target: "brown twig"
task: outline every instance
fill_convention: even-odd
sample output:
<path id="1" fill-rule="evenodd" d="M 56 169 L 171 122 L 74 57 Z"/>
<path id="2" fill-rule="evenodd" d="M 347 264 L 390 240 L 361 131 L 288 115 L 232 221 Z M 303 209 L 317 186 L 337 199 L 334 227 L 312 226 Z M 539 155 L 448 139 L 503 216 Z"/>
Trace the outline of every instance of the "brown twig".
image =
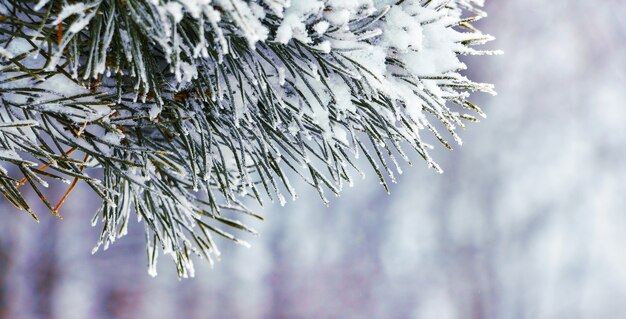
<path id="1" fill-rule="evenodd" d="M 57 30 L 58 32 L 57 37 L 57 41 L 58 45 L 61 45 L 63 37 L 63 27 L 61 22 L 59 22 L 57 26 Z"/>
<path id="2" fill-rule="evenodd" d="M 23 179 L 19 181 L 16 187 L 17 188 L 21 187 L 22 185 L 26 183 L 27 179 L 25 176 Z M 74 146 L 67 151 L 65 153 L 66 156 L 68 156 L 72 154 L 76 149 Z M 48 168 L 51 164 L 49 163 L 45 164 L 39 169 L 42 171 Z"/>
<path id="3" fill-rule="evenodd" d="M 72 192 L 77 184 L 78 180 L 79 180 L 78 177 L 75 177 L 72 182 L 69 188 L 61 199 L 55 207 L 53 211 L 54 214 L 61 219 L 63 218 L 58 214 L 59 210 L 69 196 Z M 87 161 L 89 156 L 90 155 L 86 154 L 83 160 L 83 164 L 81 164 L 80 168 L 80 172 L 82 172 Z"/>

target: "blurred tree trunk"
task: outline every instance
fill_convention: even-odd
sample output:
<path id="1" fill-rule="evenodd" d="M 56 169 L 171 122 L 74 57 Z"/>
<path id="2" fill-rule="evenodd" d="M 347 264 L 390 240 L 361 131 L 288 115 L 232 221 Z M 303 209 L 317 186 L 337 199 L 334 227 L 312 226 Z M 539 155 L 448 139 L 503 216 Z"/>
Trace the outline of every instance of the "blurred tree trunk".
<path id="1" fill-rule="evenodd" d="M 31 281 L 29 283 L 31 287 L 33 299 L 32 304 L 35 316 L 38 318 L 45 318 L 52 319 L 56 317 L 54 311 L 55 291 L 57 284 L 60 280 L 61 273 L 57 256 L 57 238 L 59 227 L 58 220 L 51 218 L 43 218 L 41 225 L 33 225 L 33 227 L 41 226 L 41 230 L 38 234 L 37 239 L 37 247 L 35 255 L 28 264 Z"/>
<path id="2" fill-rule="evenodd" d="M 11 262 L 11 238 L 8 236 L 2 236 L 0 239 L 0 319 L 10 318 L 10 304 L 8 300 L 9 275 L 9 271 Z"/>

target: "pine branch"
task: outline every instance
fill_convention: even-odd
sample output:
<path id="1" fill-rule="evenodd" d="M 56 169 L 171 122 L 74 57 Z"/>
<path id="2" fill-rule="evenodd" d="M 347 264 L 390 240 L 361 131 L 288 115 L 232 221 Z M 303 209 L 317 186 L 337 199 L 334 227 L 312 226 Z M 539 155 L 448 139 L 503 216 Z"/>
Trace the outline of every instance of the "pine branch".
<path id="1" fill-rule="evenodd" d="M 458 59 L 458 55 L 498 53 L 471 49 L 492 39 L 470 25 L 485 14 L 476 8 L 482 2 L 473 0 L 388 1 L 387 6 L 375 7 L 371 1 L 363 0 L 357 5 L 331 1 L 312 1 L 309 8 L 277 0 L 218 0 L 211 2 L 122 0 L 64 1 L 30 1 L 4 0 L 0 6 L 0 162 L 14 169 L 0 168 L 0 191 L 13 205 L 37 218 L 19 189 L 27 182 L 55 215 L 79 181 L 86 183 L 104 200 L 93 221 L 104 225 L 98 244 L 107 247 L 126 232 L 131 215 L 136 215 L 145 224 L 150 270 L 154 275 L 159 246 L 175 260 L 179 276 L 193 276 L 192 252 L 211 261 L 220 254 L 212 236 L 217 235 L 248 245 L 222 228 L 257 233 L 231 216 L 242 214 L 260 218 L 243 204 L 251 200 L 263 205 L 265 198 L 285 203 L 285 193 L 297 197 L 287 176 L 298 175 L 326 200 L 325 189 L 337 194 L 359 169 L 355 159 L 363 153 L 387 191 L 387 180 L 395 181 L 394 171 L 401 173 L 396 157 L 409 162 L 408 146 L 431 166 L 440 170 L 427 151 L 432 147 L 422 140 L 422 131 L 427 130 L 446 147 L 452 147 L 431 121 L 440 122 L 457 143 L 462 143 L 456 131 L 467 122 L 485 114 L 468 100 L 470 91 L 493 92 L 490 85 L 472 82 L 460 73 L 465 67 Z M 47 199 L 39 187 L 47 187 L 46 179 L 58 179 L 72 184 L 56 206 Z M 83 168 L 99 168 L 103 178 L 91 177 Z"/>

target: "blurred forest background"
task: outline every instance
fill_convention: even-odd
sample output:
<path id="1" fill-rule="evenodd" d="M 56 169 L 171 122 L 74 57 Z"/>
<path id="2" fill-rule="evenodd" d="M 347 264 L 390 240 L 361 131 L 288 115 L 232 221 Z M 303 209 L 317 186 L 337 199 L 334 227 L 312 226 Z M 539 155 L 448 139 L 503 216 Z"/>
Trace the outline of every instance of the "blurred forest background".
<path id="1" fill-rule="evenodd" d="M 490 47 L 505 50 L 505 56 L 468 58 L 471 78 L 497 84 L 498 97 L 478 96 L 475 100 L 488 112 L 489 118 L 463 131 L 464 146 L 450 153 L 439 147 L 434 155 L 446 172 L 441 176 L 419 162 L 403 174 L 388 197 L 372 173 L 325 209 L 312 188 L 300 187 L 300 199 L 282 208 L 276 205 L 264 209 L 265 222 L 252 223 L 262 235 L 248 240 L 254 245 L 250 250 L 222 241 L 223 259 L 212 270 L 202 261 L 198 261 L 196 279 L 178 281 L 172 262 L 162 257 L 157 279 L 147 275 L 143 228 L 135 223 L 129 235 L 106 251 L 90 255 L 99 233 L 88 223 L 100 201 L 86 187 L 75 191 L 63 210 L 63 222 L 42 213 L 42 223 L 36 224 L 25 213 L 19 213 L 4 200 L 0 201 L 0 318 L 395 318 L 458 319 L 622 318 L 626 310 L 626 49 L 626 3 L 622 0 L 489 0 L 486 7 L 491 16 L 480 23 L 482 29 L 498 38 Z"/>

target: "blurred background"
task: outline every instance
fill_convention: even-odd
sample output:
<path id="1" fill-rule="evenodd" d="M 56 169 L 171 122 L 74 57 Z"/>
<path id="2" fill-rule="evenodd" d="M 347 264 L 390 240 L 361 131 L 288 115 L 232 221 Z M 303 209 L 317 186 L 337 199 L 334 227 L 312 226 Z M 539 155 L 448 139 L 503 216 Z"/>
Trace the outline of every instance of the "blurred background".
<path id="1" fill-rule="evenodd" d="M 249 239 L 254 245 L 250 250 L 222 241 L 223 259 L 212 269 L 199 260 L 195 279 L 178 281 L 172 261 L 162 257 L 157 278 L 147 276 L 143 229 L 136 224 L 129 235 L 107 251 L 90 255 L 99 233 L 88 223 L 99 201 L 86 187 L 76 191 L 64 208 L 63 222 L 47 214 L 38 225 L 25 214 L 19 214 L 4 200 L 0 201 L 0 318 L 18 318 L 424 318 L 428 319 L 623 318 L 626 308 L 626 114 L 626 3 L 622 0 L 487 0 L 488 19 L 481 21 L 480 28 L 498 38 L 490 47 L 505 50 L 505 56 L 467 58 L 472 79 L 497 84 L 498 97 L 475 96 L 490 117 L 462 132 L 464 146 L 450 153 L 439 147 L 433 154 L 445 171 L 441 176 L 421 163 L 405 170 L 388 197 L 371 172 L 326 209 L 313 190 L 300 187 L 300 200 L 281 208 L 277 204 L 263 211 L 267 221 L 252 224 L 262 235 Z"/>

